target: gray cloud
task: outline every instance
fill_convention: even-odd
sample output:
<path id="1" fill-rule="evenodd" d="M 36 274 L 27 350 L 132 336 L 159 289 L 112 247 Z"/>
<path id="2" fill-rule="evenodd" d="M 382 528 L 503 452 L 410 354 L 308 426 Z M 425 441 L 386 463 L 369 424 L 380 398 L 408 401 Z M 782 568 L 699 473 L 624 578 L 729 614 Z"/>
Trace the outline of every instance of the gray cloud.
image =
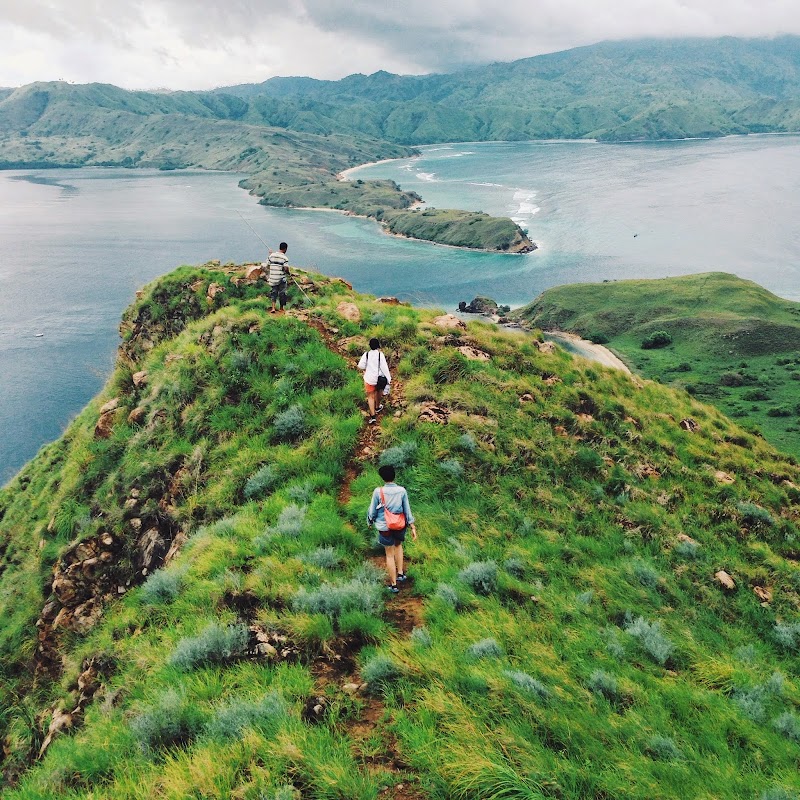
<path id="1" fill-rule="evenodd" d="M 199 88 L 237 82 L 260 81 L 277 74 L 337 78 L 353 72 L 370 72 L 380 69 L 404 73 L 442 72 L 469 65 L 510 60 L 604 40 L 651 36 L 768 36 L 783 33 L 800 33 L 800 4 L 792 0 L 510 0 L 500 4 L 486 0 L 383 0 L 111 0 L 4 0 L 0 12 L 0 35 L 6 45 L 0 57 L 0 86 L 63 77 L 78 81 L 102 80 L 130 87 L 161 86 Z"/>

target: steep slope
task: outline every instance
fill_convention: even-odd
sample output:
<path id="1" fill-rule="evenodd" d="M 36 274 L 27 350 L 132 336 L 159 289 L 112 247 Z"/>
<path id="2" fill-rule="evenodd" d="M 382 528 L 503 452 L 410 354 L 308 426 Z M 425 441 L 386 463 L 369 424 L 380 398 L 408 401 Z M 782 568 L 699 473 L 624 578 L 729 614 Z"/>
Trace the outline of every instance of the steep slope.
<path id="1" fill-rule="evenodd" d="M 800 358 L 800 304 L 779 298 L 756 284 L 726 273 L 704 273 L 667 279 L 625 281 L 563 286 L 549 290 L 515 314 L 535 327 L 567 330 L 608 345 L 640 374 L 686 390 L 718 406 L 725 414 L 758 426 L 768 440 L 781 449 L 800 457 L 800 394 L 798 390 Z M 656 332 L 666 333 L 661 346 L 652 346 Z"/>
<path id="2" fill-rule="evenodd" d="M 261 286 L 243 281 L 241 268 L 181 268 L 150 286 L 125 314 L 120 361 L 104 392 L 0 494 L 3 761 L 9 798 L 378 798 L 791 797 L 800 787 L 795 768 L 800 727 L 797 708 L 800 467 L 714 410 L 681 392 L 573 360 L 530 335 L 510 334 L 477 323 L 448 329 L 433 313 L 354 294 L 340 281 L 296 274 L 313 306 L 270 316 Z M 364 514 L 381 463 L 393 463 L 410 494 L 421 538 L 407 547 L 411 580 L 398 599 L 384 595 Z M 395 394 L 378 430 L 364 430 L 361 377 L 352 364 L 370 336 L 380 336 L 396 377 Z"/>

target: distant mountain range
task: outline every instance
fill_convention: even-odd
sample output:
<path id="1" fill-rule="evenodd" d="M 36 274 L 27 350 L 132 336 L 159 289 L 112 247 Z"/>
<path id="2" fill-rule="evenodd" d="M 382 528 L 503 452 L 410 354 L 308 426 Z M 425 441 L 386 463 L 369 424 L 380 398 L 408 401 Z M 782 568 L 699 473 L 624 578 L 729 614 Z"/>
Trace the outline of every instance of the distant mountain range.
<path id="1" fill-rule="evenodd" d="M 800 37 L 786 36 L 773 39 L 694 39 L 611 42 L 443 75 L 399 76 L 384 72 L 329 81 L 293 77 L 202 92 L 134 92 L 103 84 L 34 83 L 14 90 L 0 89 L 0 167 L 108 165 L 236 169 L 252 175 L 246 186 L 272 205 L 322 205 L 380 218 L 387 209 L 406 210 L 413 199 L 398 193 L 397 187 L 369 185 L 372 197 L 367 201 L 363 189 L 343 190 L 334 175 L 345 168 L 374 159 L 410 155 L 412 146 L 435 142 L 585 138 L 613 141 L 665 139 L 800 131 Z"/>

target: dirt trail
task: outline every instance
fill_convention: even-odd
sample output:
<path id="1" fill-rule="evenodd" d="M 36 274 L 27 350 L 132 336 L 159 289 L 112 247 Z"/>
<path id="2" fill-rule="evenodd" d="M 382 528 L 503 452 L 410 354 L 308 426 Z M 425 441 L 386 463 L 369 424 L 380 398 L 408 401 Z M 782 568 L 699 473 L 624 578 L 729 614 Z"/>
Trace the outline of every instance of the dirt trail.
<path id="1" fill-rule="evenodd" d="M 371 693 L 356 669 L 357 656 L 362 643 L 341 641 L 310 665 L 315 682 L 315 697 L 309 699 L 304 716 L 310 721 L 321 718 L 331 693 L 343 691 L 356 699 L 359 713 L 343 722 L 342 728 L 351 740 L 354 752 L 368 772 L 389 773 L 391 778 L 379 796 L 388 800 L 426 800 L 409 765 L 403 760 L 398 741 L 391 730 L 392 718 L 381 698 Z M 366 417 L 350 459 L 338 494 L 338 504 L 343 508 L 350 502 L 352 482 L 360 475 L 364 462 L 375 456 L 379 446 L 381 419 L 394 408 L 405 406 L 402 382 L 395 379 L 392 383 L 392 397 L 385 400 L 387 408 L 377 416 L 378 422 L 373 425 L 367 424 Z M 399 637 L 408 637 L 415 627 L 423 625 L 423 600 L 413 595 L 413 577 L 402 585 L 401 593 L 387 597 L 384 617 Z M 351 357 L 340 346 L 336 335 L 338 331 L 310 313 L 296 312 L 292 315 L 319 332 L 328 348 L 349 361 Z M 381 571 L 385 570 L 385 556 L 373 555 L 369 559 Z M 379 739 L 382 745 L 377 751 L 374 742 Z"/>

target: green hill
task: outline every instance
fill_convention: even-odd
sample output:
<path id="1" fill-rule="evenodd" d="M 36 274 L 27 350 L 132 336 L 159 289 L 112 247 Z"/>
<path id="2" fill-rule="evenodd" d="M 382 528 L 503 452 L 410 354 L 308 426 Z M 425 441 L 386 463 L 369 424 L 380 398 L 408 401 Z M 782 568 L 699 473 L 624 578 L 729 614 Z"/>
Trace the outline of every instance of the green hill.
<path id="1" fill-rule="evenodd" d="M 638 373 L 688 391 L 712 403 L 731 416 L 755 425 L 771 443 L 795 455 L 800 455 L 800 355 L 800 304 L 779 298 L 754 283 L 723 273 L 709 273 L 657 280 L 638 280 L 562 286 L 547 291 L 516 314 L 536 327 L 567 330 L 607 345 Z M 643 343 L 657 331 L 666 331 L 670 340 L 660 347 L 643 348 Z"/>
<path id="2" fill-rule="evenodd" d="M 431 311 L 377 302 L 334 279 L 296 273 L 313 304 L 282 316 L 269 315 L 262 286 L 243 281 L 240 267 L 183 267 L 150 285 L 124 315 L 119 362 L 104 391 L 0 493 L 0 717 L 6 798 L 207 798 L 474 799 L 739 797 L 772 800 L 797 796 L 798 710 L 800 468 L 795 460 L 684 392 L 578 361 L 528 335 L 508 333 L 477 323 L 447 331 Z M 408 490 L 421 537 L 406 548 L 410 580 L 396 598 L 383 593 L 382 558 L 363 519 L 380 463 L 393 463 Z M 380 336 L 396 377 L 389 408 L 373 428 L 362 417 L 363 386 L 354 362 L 370 336 Z"/>

